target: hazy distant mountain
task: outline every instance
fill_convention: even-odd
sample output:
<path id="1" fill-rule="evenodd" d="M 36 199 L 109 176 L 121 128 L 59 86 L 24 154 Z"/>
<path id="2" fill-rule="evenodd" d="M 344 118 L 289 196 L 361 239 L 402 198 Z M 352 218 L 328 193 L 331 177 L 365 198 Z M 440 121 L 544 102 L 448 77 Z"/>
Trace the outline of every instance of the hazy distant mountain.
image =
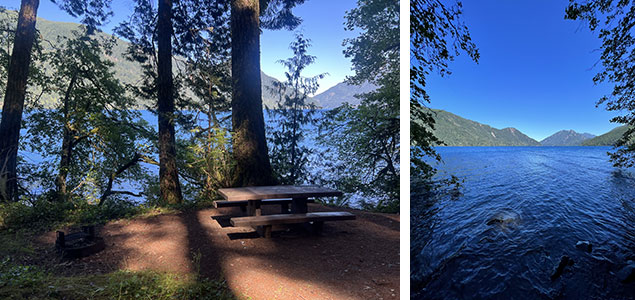
<path id="1" fill-rule="evenodd" d="M 578 133 L 573 130 L 561 130 L 539 142 L 544 146 L 577 146 L 581 145 L 584 141 L 595 137 L 595 135 L 587 133 Z"/>
<path id="2" fill-rule="evenodd" d="M 435 135 L 441 139 L 448 146 L 540 146 L 540 143 L 514 128 L 497 129 L 490 126 L 466 119 L 451 113 L 441 110 L 432 110 L 436 113 L 435 120 Z"/>
<path id="3" fill-rule="evenodd" d="M 274 108 L 279 98 L 279 96 L 275 94 L 269 89 L 273 87 L 273 82 L 280 82 L 277 79 L 268 75 L 261 71 L 262 98 L 263 106 L 266 106 L 270 108 Z"/>
<path id="4" fill-rule="evenodd" d="M 337 107 L 346 102 L 354 106 L 359 105 L 360 100 L 355 97 L 355 95 L 370 92 L 376 89 L 376 86 L 369 83 L 365 83 L 360 86 L 355 86 L 342 82 L 313 97 L 312 98 L 318 106 L 327 109 L 331 109 Z"/>
<path id="5" fill-rule="evenodd" d="M 584 146 L 613 146 L 622 135 L 627 130 L 627 126 L 623 125 L 616 128 L 608 132 L 588 140 L 585 141 L 581 144 Z"/>

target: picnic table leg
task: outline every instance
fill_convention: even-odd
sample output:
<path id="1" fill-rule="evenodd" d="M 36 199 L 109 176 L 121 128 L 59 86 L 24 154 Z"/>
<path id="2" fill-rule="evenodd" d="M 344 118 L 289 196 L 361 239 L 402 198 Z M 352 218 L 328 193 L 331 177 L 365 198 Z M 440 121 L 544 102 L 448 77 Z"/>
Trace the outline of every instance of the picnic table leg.
<path id="1" fill-rule="evenodd" d="M 307 205 L 307 198 L 294 198 L 292 199 L 291 208 L 291 213 L 295 214 L 300 213 L 307 213 L 308 210 Z"/>
<path id="2" fill-rule="evenodd" d="M 288 214 L 289 212 L 289 207 L 288 203 L 281 203 L 281 213 L 284 214 Z"/>
<path id="3" fill-rule="evenodd" d="M 248 200 L 247 212 L 249 216 L 260 216 L 261 214 L 261 201 L 259 200 Z"/>
<path id="4" fill-rule="evenodd" d="M 272 226 L 273 225 L 267 225 L 263 227 L 263 233 L 262 235 L 266 238 L 271 238 Z"/>
<path id="5" fill-rule="evenodd" d="M 262 214 L 261 209 L 261 201 L 259 200 L 248 200 L 247 210 L 247 214 L 250 216 L 259 216 Z M 255 226 L 254 228 L 259 235 L 264 237 L 267 238 L 271 237 L 271 226 Z"/>

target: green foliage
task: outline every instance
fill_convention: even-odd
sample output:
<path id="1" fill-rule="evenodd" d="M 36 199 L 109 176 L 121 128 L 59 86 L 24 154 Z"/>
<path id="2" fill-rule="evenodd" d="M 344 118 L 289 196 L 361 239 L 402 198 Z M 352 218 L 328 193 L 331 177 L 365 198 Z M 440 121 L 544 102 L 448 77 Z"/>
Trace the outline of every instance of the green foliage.
<path id="1" fill-rule="evenodd" d="M 25 103 L 31 103 L 39 101 L 43 98 L 41 87 L 46 80 L 46 69 L 40 67 L 46 64 L 46 40 L 42 39 L 40 35 L 36 35 L 31 54 L 31 61 L 28 80 L 27 93 L 25 99 Z M 11 51 L 13 47 L 14 33 L 16 27 L 18 15 L 17 12 L 7 10 L 0 5 L 0 78 L 4 79 L 0 81 L 0 94 L 4 98 L 7 81 L 6 81 Z M 0 99 L 0 102 L 5 99 Z"/>
<path id="2" fill-rule="evenodd" d="M 607 82 L 613 84 L 613 91 L 599 99 L 597 106 L 604 104 L 608 111 L 614 111 L 624 114 L 613 118 L 611 122 L 619 123 L 627 125 L 620 138 L 613 145 L 616 150 L 608 155 L 615 166 L 627 168 L 635 166 L 635 143 L 631 142 L 635 139 L 635 83 L 633 79 L 635 75 L 635 37 L 632 32 L 635 25 L 635 4 L 631 1 L 603 0 L 596 0 L 582 1 L 570 0 L 565 16 L 566 19 L 586 21 L 590 30 L 599 33 L 598 37 L 602 42 L 602 53 L 600 58 L 603 68 L 593 79 L 595 83 Z"/>
<path id="3" fill-rule="evenodd" d="M 627 130 L 627 126 L 623 125 L 615 128 L 606 133 L 585 141 L 581 144 L 584 146 L 615 146 L 619 140 L 623 137 Z"/>
<path id="4" fill-rule="evenodd" d="M 472 41 L 467 27 L 460 21 L 462 4 L 458 2 L 456 6 L 447 6 L 439 1 L 429 0 L 413 0 L 411 4 L 410 31 L 411 57 L 410 82 L 411 96 L 410 100 L 411 122 L 411 177 L 420 182 L 428 182 L 436 170 L 423 160 L 428 156 L 439 161 L 440 157 L 432 147 L 443 143 L 434 133 L 435 126 L 434 113 L 424 105 L 431 101 L 425 89 L 426 79 L 430 72 L 436 71 L 442 76 L 450 74 L 448 64 L 461 50 L 467 53 L 474 61 L 478 61 L 480 54 Z"/>
<path id="5" fill-rule="evenodd" d="M 193 195 L 198 202 L 203 202 L 218 198 L 217 192 L 218 188 L 230 186 L 235 164 L 231 151 L 231 125 L 225 113 L 231 109 L 231 75 L 229 30 L 227 21 L 228 15 L 223 13 L 217 20 L 209 20 L 214 24 L 212 30 L 206 30 L 205 34 L 198 38 L 204 42 L 198 44 L 190 43 L 189 53 L 184 80 L 185 86 L 193 92 L 191 96 L 184 99 L 186 109 L 193 117 L 189 124 L 183 126 L 189 130 L 189 139 L 179 141 L 178 154 L 180 160 L 179 173 L 190 185 L 183 188 L 185 192 Z M 215 10 L 220 13 L 224 8 L 219 7 Z"/>
<path id="6" fill-rule="evenodd" d="M 292 10 L 297 5 L 304 3 L 306 0 L 259 0 L 260 14 L 260 21 L 261 27 L 265 29 L 276 30 L 282 29 L 293 30 L 302 23 L 302 19 L 294 15 Z"/>
<path id="7" fill-rule="evenodd" d="M 338 189 L 348 193 L 360 193 L 365 196 L 379 200 L 378 202 L 366 201 L 360 202 L 364 208 L 374 210 L 395 212 L 399 211 L 399 175 L 398 162 L 399 120 L 394 116 L 394 112 L 381 110 L 378 105 L 362 105 L 356 109 L 346 104 L 333 110 L 325 112 L 325 117 L 320 130 L 322 134 L 318 140 L 335 150 L 335 158 L 329 161 L 339 161 L 327 169 L 336 170 L 336 177 L 332 183 Z"/>
<path id="8" fill-rule="evenodd" d="M 306 50 L 310 47 L 310 40 L 306 39 L 300 34 L 296 34 L 295 41 L 291 43 L 290 48 L 293 52 L 294 56 L 285 60 L 278 61 L 288 69 L 285 73 L 286 82 L 275 82 L 271 88 L 279 96 L 275 107 L 267 110 L 272 120 L 267 127 L 269 136 L 268 140 L 271 164 L 278 181 L 282 184 L 291 185 L 304 183 L 308 178 L 308 171 L 306 167 L 309 161 L 308 157 L 312 153 L 309 148 L 301 144 L 304 138 L 305 125 L 312 125 L 316 123 L 315 112 L 315 106 L 307 101 L 309 95 L 315 93 L 319 86 L 318 80 L 323 78 L 326 74 L 321 74 L 308 78 L 302 76 L 303 70 L 315 61 L 315 56 L 309 55 Z"/>
<path id="9" fill-rule="evenodd" d="M 345 48 L 344 55 L 351 58 L 355 75 L 347 79 L 349 84 L 360 85 L 366 82 L 378 87 L 373 91 L 356 96 L 362 100 L 356 109 L 347 104 L 325 113 L 325 119 L 320 126 L 321 135 L 320 141 L 336 152 L 339 163 L 331 167 L 337 170 L 337 178 L 333 178 L 333 183 L 337 188 L 349 193 L 362 193 L 363 197 L 371 196 L 379 201 L 362 201 L 362 205 L 370 209 L 395 212 L 399 211 L 399 48 L 399 1 L 393 0 L 358 1 L 358 6 L 347 13 L 345 26 L 346 30 L 360 30 L 359 36 L 344 41 Z"/>
<path id="10" fill-rule="evenodd" d="M 498 129 L 470 120 L 466 119 L 442 110 L 433 110 L 431 111 L 435 121 L 435 126 L 434 135 L 441 140 L 448 146 L 540 146 L 540 143 L 513 128 Z"/>
<path id="11" fill-rule="evenodd" d="M 229 132 L 218 124 L 213 124 L 209 121 L 207 129 L 199 126 L 192 130 L 192 134 L 189 141 L 182 141 L 186 144 L 180 149 L 185 149 L 181 155 L 183 161 L 183 168 L 181 168 L 181 173 L 192 186 L 195 197 L 201 201 L 218 198 L 217 189 L 230 186 L 233 177 L 234 163 L 230 150 L 231 137 Z M 208 121 L 215 117 L 208 115 Z"/>
<path id="12" fill-rule="evenodd" d="M 81 24 L 62 22 L 58 22 L 50 21 L 39 18 L 36 25 L 38 31 L 39 51 L 45 53 L 52 51 L 56 48 L 62 47 L 65 41 L 64 37 L 71 37 L 73 31 L 82 31 Z M 116 62 L 113 68 L 117 78 L 126 83 L 131 83 L 139 81 L 141 76 L 141 69 L 139 65 L 125 60 L 123 56 L 127 43 L 119 39 L 115 39 L 115 43 L 110 54 L 102 53 L 102 58 Z M 34 84 L 33 80 L 33 76 L 29 76 L 29 85 L 28 90 L 32 95 L 30 103 L 35 99 L 46 108 L 51 108 L 60 100 L 59 95 L 47 94 L 41 94 L 42 90 L 47 91 L 39 84 Z M 7 24 L 9 31 L 2 31 L 2 36 L 7 35 L 12 39 L 10 34 L 15 28 L 17 20 L 17 12 L 0 8 L 0 24 Z M 49 63 L 45 61 L 38 61 L 40 55 L 32 55 L 33 63 L 31 64 L 34 69 L 47 73 L 49 75 L 54 75 L 50 69 Z M 106 40 L 114 37 L 102 32 L 96 32 L 94 36 Z M 1 45 L 4 50 L 9 49 L 5 45 Z M 0 70 L 7 65 L 2 64 Z M 2 41 L 2 37 L 0 37 L 0 42 Z M 138 108 L 144 105 L 140 104 Z"/>
<path id="13" fill-rule="evenodd" d="M 58 4 L 59 7 L 75 18 L 81 17 L 82 18 L 81 22 L 87 27 L 90 34 L 91 34 L 100 26 L 107 22 L 108 18 L 113 14 L 110 8 L 111 0 L 94 0 L 90 1 L 78 0 L 52 0 L 52 2 Z"/>
<path id="14" fill-rule="evenodd" d="M 35 266 L 25 266 L 14 263 L 7 258 L 0 262 L 0 298 L 7 299 L 135 299 L 234 299 L 225 282 L 166 273 L 162 273 L 151 271 L 118 271 L 111 273 L 99 275 L 69 276 L 59 276 L 46 272 Z"/>
<path id="15" fill-rule="evenodd" d="M 35 289 L 45 280 L 46 276 L 44 272 L 33 266 L 25 266 L 12 264 L 7 256 L 0 263 L 0 297 L 5 298 L 26 298 L 21 291 Z M 5 292 L 11 290 L 11 294 Z"/>
<path id="16" fill-rule="evenodd" d="M 57 176 L 58 180 L 68 185 L 72 194 L 78 197 L 96 200 L 106 191 L 106 184 L 117 169 L 139 153 L 149 154 L 153 151 L 151 141 L 154 135 L 146 122 L 141 119 L 140 112 L 132 110 L 135 101 L 125 95 L 125 90 L 112 71 L 113 62 L 102 59 L 102 53 L 110 54 L 114 43 L 113 39 L 103 40 L 95 36 L 90 36 L 85 32 L 76 32 L 63 43 L 64 46 L 51 53 L 48 61 L 55 75 L 49 77 L 46 87 L 47 92 L 62 98 L 53 109 L 46 109 L 37 103 L 32 106 L 26 119 L 27 133 L 24 137 L 22 145 L 27 151 L 38 154 L 47 159 L 43 163 L 33 164 L 22 163 L 22 173 L 27 175 L 32 184 L 40 183 L 40 187 L 31 186 L 29 190 L 47 190 L 53 187 L 52 178 Z M 146 174 L 140 166 L 134 165 L 124 173 L 114 175 L 132 181 L 144 180 Z"/>
<path id="17" fill-rule="evenodd" d="M 112 54 L 103 54 L 101 59 L 108 59 L 114 62 L 113 70 L 117 78 L 130 89 L 130 93 L 136 97 L 134 108 L 141 110 L 155 107 L 151 95 L 153 91 L 151 81 L 146 81 L 146 75 L 153 74 L 152 69 L 147 69 L 145 64 L 154 58 L 143 53 L 151 51 L 145 40 L 141 43 L 142 47 L 135 47 L 134 52 L 129 52 L 131 43 L 126 41 L 141 42 L 140 34 L 135 38 L 131 40 L 128 34 L 130 30 L 135 31 L 136 27 L 131 25 L 127 28 L 122 25 L 116 28 L 115 32 L 126 40 L 115 38 L 115 44 L 112 49 Z M 51 21 L 39 18 L 36 25 L 43 42 L 41 46 L 43 51 L 49 51 L 54 47 L 59 47 L 57 38 L 70 36 L 72 31 L 80 30 L 80 25 L 75 23 L 59 22 Z M 13 38 L 8 33 L 14 29 L 18 14 L 14 11 L 0 9 L 0 31 L 4 33 L 0 35 L 0 46 L 5 45 L 1 39 L 8 37 Z M 191 55 L 183 56 L 176 54 L 173 63 L 173 68 L 177 81 L 185 81 L 189 79 L 189 64 L 193 62 L 189 59 Z M 276 95 L 266 88 L 278 80 L 261 72 L 263 99 L 263 106 L 274 106 L 277 99 Z M 46 108 L 52 108 L 60 98 L 49 94 L 40 95 L 42 87 L 38 85 L 30 85 L 31 98 L 39 97 L 38 101 Z M 197 92 L 187 83 L 181 82 L 183 89 L 180 94 L 183 98 L 178 101 L 183 101 L 188 97 L 194 97 Z M 0 49 L 0 78 L 2 78 L 4 67 L 9 64 L 4 63 L 2 54 L 7 48 L 3 46 Z M 224 45 L 215 45 L 210 54 L 215 55 L 219 53 Z M 48 69 L 48 65 L 44 62 L 32 64 L 39 69 L 44 70 Z M 95 35 L 103 39 L 113 38 L 112 36 L 103 32 L 96 32 Z M 201 37 L 210 42 L 213 36 L 208 36 L 205 30 L 201 30 Z M 217 25 L 213 33 L 221 32 L 221 26 Z M 152 31 L 143 33 L 150 39 L 152 38 Z M 0 91 L 2 93 L 5 82 L 0 81 Z M 141 63 L 134 59 L 128 59 L 139 55 Z M 5 22 L 9 28 L 8 32 L 3 30 Z M 195 63 L 205 63 L 205 60 L 199 60 Z M 226 44 L 231 41 L 224 36 Z M 146 10 L 140 8 L 141 13 L 145 14 Z M 147 21 L 153 21 L 149 17 Z M 38 58 L 34 54 L 32 58 Z M 206 86 L 199 86 L 200 89 Z"/>
<path id="18" fill-rule="evenodd" d="M 28 204 L 20 202 L 10 203 L 0 205 L 0 229 L 8 229 L 14 231 L 26 229 L 35 231 L 42 230 L 51 230 L 62 226 L 79 225 L 102 224 L 114 219 L 129 218 L 143 214 L 149 213 L 157 209 L 153 206 L 141 205 L 136 205 L 128 201 L 114 199 L 105 203 L 101 206 L 89 203 L 82 199 L 73 199 L 64 202 L 48 201 L 44 197 Z"/>
<path id="19" fill-rule="evenodd" d="M 12 49 L 13 42 L 14 36 L 11 32 L 16 29 L 14 24 L 17 24 L 17 14 L 10 14 L 5 10 L 0 7 L 0 77 L 4 80 L 0 80 L 0 95 L 5 95 L 5 90 L 7 82 L 4 78 L 7 78 L 8 74 L 8 69 L 10 57 L 10 49 Z"/>

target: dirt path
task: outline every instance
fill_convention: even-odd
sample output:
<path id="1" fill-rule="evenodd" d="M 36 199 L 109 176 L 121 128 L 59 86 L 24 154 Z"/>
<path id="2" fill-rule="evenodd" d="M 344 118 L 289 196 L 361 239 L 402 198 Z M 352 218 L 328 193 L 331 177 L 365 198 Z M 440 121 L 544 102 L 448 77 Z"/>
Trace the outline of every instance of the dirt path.
<path id="1" fill-rule="evenodd" d="M 108 244 L 106 250 L 87 258 L 74 261 L 66 267 L 69 273 L 103 273 L 118 269 L 141 270 L 149 269 L 183 274 L 197 272 L 209 278 L 224 278 L 235 295 L 241 299 L 399 299 L 399 215 L 369 213 L 351 210 L 358 218 L 353 221 L 326 222 L 322 236 L 311 236 L 283 231 L 275 232 L 273 239 L 253 238 L 252 230 L 244 228 L 222 227 L 225 223 L 222 216 L 239 214 L 239 209 L 207 209 L 198 211 L 113 222 L 102 227 L 99 231 Z M 48 233 L 39 240 L 50 247 L 54 243 L 55 233 Z M 309 211 L 327 211 L 333 209 L 317 205 L 310 205 Z M 267 213 L 273 213 L 280 208 L 273 206 Z"/>

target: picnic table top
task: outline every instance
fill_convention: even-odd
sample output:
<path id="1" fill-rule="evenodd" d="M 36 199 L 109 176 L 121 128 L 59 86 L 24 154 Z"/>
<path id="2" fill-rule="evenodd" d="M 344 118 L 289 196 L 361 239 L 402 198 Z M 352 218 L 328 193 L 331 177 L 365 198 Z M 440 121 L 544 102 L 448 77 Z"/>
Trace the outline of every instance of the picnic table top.
<path id="1" fill-rule="evenodd" d="M 217 191 L 227 200 L 231 201 L 250 200 L 272 199 L 281 198 L 301 198 L 318 197 L 341 196 L 342 192 L 333 189 L 316 186 L 290 186 L 281 185 L 277 186 L 258 186 L 234 188 L 222 188 Z"/>

